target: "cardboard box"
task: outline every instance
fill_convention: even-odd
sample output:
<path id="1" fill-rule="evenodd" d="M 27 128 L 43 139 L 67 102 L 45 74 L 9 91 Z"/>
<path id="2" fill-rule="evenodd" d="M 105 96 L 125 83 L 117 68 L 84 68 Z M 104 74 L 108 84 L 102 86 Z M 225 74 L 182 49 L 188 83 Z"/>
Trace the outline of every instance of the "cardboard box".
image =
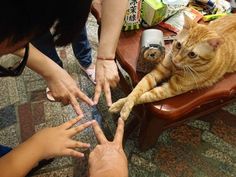
<path id="1" fill-rule="evenodd" d="M 163 4 L 161 0 L 145 0 L 143 1 L 142 10 L 142 19 L 150 26 L 156 25 L 157 24 L 162 21 L 165 17 L 166 9 L 167 8 L 165 4 Z"/>
<path id="2" fill-rule="evenodd" d="M 184 24 L 184 14 L 185 14 L 191 19 L 196 22 L 198 22 L 203 16 L 200 12 L 192 8 L 190 8 L 186 7 L 186 8 L 180 11 L 171 17 L 164 21 L 159 24 L 162 27 L 172 31 L 176 33 L 178 33 L 183 28 Z"/>

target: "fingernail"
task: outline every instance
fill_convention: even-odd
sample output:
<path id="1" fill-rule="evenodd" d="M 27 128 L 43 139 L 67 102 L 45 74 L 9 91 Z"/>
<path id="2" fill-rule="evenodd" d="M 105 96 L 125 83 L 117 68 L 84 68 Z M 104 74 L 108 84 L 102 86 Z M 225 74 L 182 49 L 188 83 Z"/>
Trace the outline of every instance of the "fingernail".
<path id="1" fill-rule="evenodd" d="M 82 112 L 75 109 L 76 114 L 79 116 L 83 115 L 83 113 L 80 113 Z"/>
<path id="2" fill-rule="evenodd" d="M 93 123 L 97 121 L 95 120 L 90 121 Z"/>
<path id="3" fill-rule="evenodd" d="M 94 120 L 90 120 L 92 121 L 88 121 L 87 124 L 90 125 L 94 123 Z"/>
<path id="4" fill-rule="evenodd" d="M 92 100 L 90 100 L 89 103 L 90 106 L 93 106 L 94 105 L 94 101 Z"/>
<path id="5" fill-rule="evenodd" d="M 88 149 L 91 145 L 90 144 L 86 144 L 86 146 Z"/>

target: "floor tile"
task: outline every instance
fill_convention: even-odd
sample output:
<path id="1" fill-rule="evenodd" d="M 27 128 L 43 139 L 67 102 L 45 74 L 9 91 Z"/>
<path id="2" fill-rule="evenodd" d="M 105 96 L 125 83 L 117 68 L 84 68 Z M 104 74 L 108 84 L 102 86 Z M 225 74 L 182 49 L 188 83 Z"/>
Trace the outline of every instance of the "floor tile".
<path id="1" fill-rule="evenodd" d="M 1 109 L 0 110 L 0 129 L 2 129 L 6 127 L 10 126 L 16 123 L 17 119 L 16 121 L 16 114 L 15 107 L 14 105 L 10 105 L 5 107 Z"/>

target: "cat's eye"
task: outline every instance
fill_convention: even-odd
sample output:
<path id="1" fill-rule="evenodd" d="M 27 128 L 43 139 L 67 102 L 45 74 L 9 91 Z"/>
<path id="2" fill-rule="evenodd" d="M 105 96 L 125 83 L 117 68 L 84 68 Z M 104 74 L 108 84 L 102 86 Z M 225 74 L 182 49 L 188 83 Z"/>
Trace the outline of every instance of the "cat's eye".
<path id="1" fill-rule="evenodd" d="M 188 55 L 190 58 L 196 58 L 197 56 L 197 54 L 193 52 L 189 52 Z"/>
<path id="2" fill-rule="evenodd" d="M 176 47 L 177 49 L 181 49 L 181 45 L 182 46 L 180 42 L 176 42 Z"/>

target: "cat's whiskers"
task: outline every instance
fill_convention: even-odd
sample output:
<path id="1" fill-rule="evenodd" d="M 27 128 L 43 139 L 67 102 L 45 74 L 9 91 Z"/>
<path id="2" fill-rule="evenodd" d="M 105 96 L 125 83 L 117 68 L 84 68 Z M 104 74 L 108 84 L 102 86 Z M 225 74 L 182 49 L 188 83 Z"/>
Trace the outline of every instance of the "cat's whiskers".
<path id="1" fill-rule="evenodd" d="M 199 80 L 205 80 L 206 82 L 207 78 L 202 74 L 200 75 L 197 71 L 190 66 L 188 67 L 195 73 Z M 198 82 L 199 84 L 199 81 Z"/>
<path id="2" fill-rule="evenodd" d="M 187 65 L 185 66 L 187 70 L 188 70 L 192 77 L 196 85 L 196 88 L 199 88 L 197 81 L 195 77 L 195 75 L 193 71 L 191 70 L 189 65 Z"/>
<path id="3" fill-rule="evenodd" d="M 203 77 L 199 75 L 199 74 L 195 69 L 188 65 L 188 67 L 194 74 L 195 72 L 195 74 L 198 78 L 202 78 Z"/>

